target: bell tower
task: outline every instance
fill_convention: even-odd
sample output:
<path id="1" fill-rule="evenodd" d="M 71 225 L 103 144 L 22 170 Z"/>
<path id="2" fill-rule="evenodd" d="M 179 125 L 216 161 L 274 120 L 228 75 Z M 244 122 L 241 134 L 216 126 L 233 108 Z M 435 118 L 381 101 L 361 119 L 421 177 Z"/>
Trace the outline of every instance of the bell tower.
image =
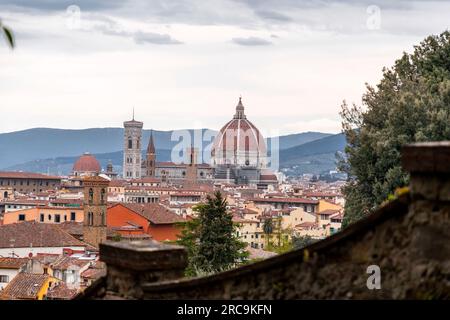
<path id="1" fill-rule="evenodd" d="M 142 161 L 141 148 L 142 134 L 143 122 L 136 121 L 134 118 L 134 109 L 133 112 L 133 120 L 124 122 L 124 147 L 123 170 L 123 179 L 141 179 L 141 171 Z"/>
<path id="2" fill-rule="evenodd" d="M 83 180 L 84 192 L 84 201 L 83 205 L 84 209 L 83 238 L 83 241 L 98 248 L 100 243 L 106 241 L 107 237 L 107 223 L 106 219 L 107 209 L 107 189 L 110 181 L 99 176 L 94 176 L 92 177 L 88 177 Z"/>
<path id="3" fill-rule="evenodd" d="M 151 131 L 149 142 L 147 149 L 146 158 L 146 166 L 145 164 L 146 172 L 146 177 L 151 177 L 151 178 L 155 177 L 156 161 L 156 154 L 153 137 L 153 131 Z"/>

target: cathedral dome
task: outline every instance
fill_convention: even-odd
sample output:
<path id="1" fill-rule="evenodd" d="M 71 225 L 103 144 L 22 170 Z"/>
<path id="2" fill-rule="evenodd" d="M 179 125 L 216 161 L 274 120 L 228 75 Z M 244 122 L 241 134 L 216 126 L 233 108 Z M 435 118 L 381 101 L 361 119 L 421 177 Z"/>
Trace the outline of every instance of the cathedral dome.
<path id="1" fill-rule="evenodd" d="M 89 153 L 84 153 L 75 163 L 73 167 L 73 171 L 74 175 L 79 176 L 81 175 L 92 174 L 100 173 L 101 169 L 100 163 L 98 161 L 94 156 Z"/>
<path id="2" fill-rule="evenodd" d="M 245 114 L 241 98 L 240 97 L 234 117 L 226 124 L 223 127 L 215 138 L 212 149 L 212 161 L 213 165 L 231 165 L 264 167 L 267 152 L 264 138 L 254 124 L 248 120 Z"/>

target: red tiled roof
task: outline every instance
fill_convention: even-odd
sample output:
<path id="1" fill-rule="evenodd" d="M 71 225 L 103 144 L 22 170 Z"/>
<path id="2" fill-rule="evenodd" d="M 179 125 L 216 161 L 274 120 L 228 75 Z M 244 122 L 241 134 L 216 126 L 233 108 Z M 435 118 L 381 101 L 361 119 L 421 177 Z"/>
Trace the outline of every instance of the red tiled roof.
<path id="1" fill-rule="evenodd" d="M 127 181 L 123 180 L 112 180 L 109 185 L 109 187 L 124 187 L 128 184 Z"/>
<path id="2" fill-rule="evenodd" d="M 23 273 L 19 273 L 13 278 L 0 294 L 4 299 L 12 300 L 17 299 L 36 299 L 38 293 L 47 281 L 52 278 L 47 274 L 39 274 Z"/>
<path id="3" fill-rule="evenodd" d="M 338 196 L 338 194 L 325 192 L 308 192 L 310 193 L 305 193 L 304 196 L 309 197 L 334 197 Z"/>
<path id="4" fill-rule="evenodd" d="M 318 225 L 314 222 L 305 222 L 298 224 L 294 227 L 303 228 L 308 228 L 317 226 Z"/>
<path id="5" fill-rule="evenodd" d="M 106 271 L 105 268 L 89 268 L 81 273 L 81 277 L 83 278 L 92 279 L 96 279 L 106 275 Z"/>
<path id="6" fill-rule="evenodd" d="M 12 246 L 16 248 L 23 248 L 32 246 L 35 247 L 67 247 L 71 246 L 86 247 L 86 244 L 78 240 L 66 232 L 57 225 L 53 224 L 40 223 L 33 221 L 27 221 L 23 222 L 10 224 L 0 226 L 0 248 L 11 248 Z"/>
<path id="7" fill-rule="evenodd" d="M 64 270 L 68 269 L 71 266 L 75 265 L 81 268 L 91 263 L 90 262 L 89 260 L 84 260 L 68 256 L 60 256 L 56 261 L 52 263 L 52 267 L 53 269 Z"/>
<path id="8" fill-rule="evenodd" d="M 273 197 L 275 198 L 256 198 L 248 199 L 254 202 L 258 202 L 275 203 L 289 203 L 308 204 L 316 204 L 320 203 L 316 200 L 297 198 L 277 198 Z"/>
<path id="9" fill-rule="evenodd" d="M 0 269 L 19 269 L 29 261 L 29 259 L 27 258 L 18 258 L 4 257 L 0 257 Z"/>
<path id="10" fill-rule="evenodd" d="M 134 179 L 129 182 L 134 183 L 160 183 L 161 181 L 161 179 L 160 178 L 156 178 L 146 177 L 148 178 Z"/>
<path id="11" fill-rule="evenodd" d="M 276 176 L 277 175 L 271 174 L 263 174 L 260 176 L 260 180 L 267 181 L 276 181 L 278 180 Z"/>
<path id="12" fill-rule="evenodd" d="M 142 204 L 126 203 L 121 203 L 117 205 L 121 205 L 146 218 L 153 224 L 172 224 L 185 221 L 186 220 L 177 215 L 163 206 L 159 204 L 155 203 Z"/>
<path id="13" fill-rule="evenodd" d="M 78 293 L 78 289 L 69 289 L 66 284 L 65 282 L 61 281 L 48 290 L 47 294 L 47 298 L 57 300 L 69 300 L 73 298 Z"/>
<path id="14" fill-rule="evenodd" d="M 11 171 L 0 171 L 0 179 L 31 179 L 52 180 L 61 180 L 61 178 L 56 176 L 44 175 L 45 174 L 27 172 Z"/>
<path id="15" fill-rule="evenodd" d="M 340 210 L 326 209 L 328 210 L 324 210 L 320 212 L 318 212 L 318 214 L 323 215 L 332 215 L 340 212 Z"/>

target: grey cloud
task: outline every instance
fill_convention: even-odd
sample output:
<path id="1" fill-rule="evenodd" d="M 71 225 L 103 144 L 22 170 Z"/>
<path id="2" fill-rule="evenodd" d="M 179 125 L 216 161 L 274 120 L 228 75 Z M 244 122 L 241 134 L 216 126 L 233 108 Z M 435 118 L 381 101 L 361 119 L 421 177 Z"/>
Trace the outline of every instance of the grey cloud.
<path id="1" fill-rule="evenodd" d="M 256 9 L 255 14 L 264 19 L 272 20 L 280 22 L 290 22 L 292 19 L 288 16 L 275 11 L 267 10 L 257 10 Z"/>
<path id="2" fill-rule="evenodd" d="M 138 44 L 143 44 L 147 43 L 156 44 L 181 44 L 183 43 L 171 37 L 171 36 L 167 34 L 163 34 L 147 32 L 136 32 L 133 36 L 134 41 Z"/>
<path id="3" fill-rule="evenodd" d="M 122 0 L 38 0 L 2 0 L 0 3 L 0 7 L 6 7 L 10 9 L 18 9 L 22 8 L 31 10 L 54 11 L 63 11 L 71 5 L 77 5 L 81 10 L 92 11 L 108 9 L 114 9 L 119 8 L 126 5 L 126 1 Z"/>
<path id="4" fill-rule="evenodd" d="M 249 37 L 247 38 L 232 38 L 234 39 L 230 40 L 236 44 L 246 46 L 257 46 L 270 45 L 273 43 L 271 42 L 261 38 L 255 37 Z"/>
<path id="5" fill-rule="evenodd" d="M 90 30 L 98 31 L 106 35 L 118 36 L 125 37 L 133 39 L 135 43 L 140 44 L 157 44 L 161 45 L 170 44 L 182 44 L 182 42 L 171 37 L 170 35 L 158 33 L 141 31 L 132 31 L 124 30 L 121 25 L 114 20 L 108 17 L 102 16 L 97 17 L 93 18 L 94 26 Z"/>

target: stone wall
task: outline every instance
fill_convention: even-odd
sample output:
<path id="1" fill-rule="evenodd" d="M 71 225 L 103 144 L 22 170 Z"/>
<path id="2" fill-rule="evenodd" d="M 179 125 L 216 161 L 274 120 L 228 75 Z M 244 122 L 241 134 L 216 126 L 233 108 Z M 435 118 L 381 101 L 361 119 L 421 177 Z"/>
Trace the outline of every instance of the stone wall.
<path id="1" fill-rule="evenodd" d="M 333 236 L 302 249 L 229 271 L 206 277 L 190 279 L 180 278 L 186 263 L 185 253 L 181 247 L 154 248 L 138 266 L 128 263 L 124 269 L 124 262 L 131 253 L 140 262 L 140 250 L 149 245 L 144 243 L 129 243 L 125 248 L 123 244 L 108 243 L 101 246 L 101 259 L 107 263 L 108 271 L 106 279 L 99 280 L 96 285 L 78 298 L 178 299 L 443 299 L 450 299 L 450 142 L 407 145 L 402 152 L 403 167 L 411 173 L 410 191 L 383 206 L 365 218 Z M 368 289 L 367 283 L 370 276 L 367 272 L 368 266 L 379 266 L 381 274 L 380 289 Z M 148 270 L 140 275 L 142 269 Z M 160 258 L 162 253 L 166 259 Z"/>

